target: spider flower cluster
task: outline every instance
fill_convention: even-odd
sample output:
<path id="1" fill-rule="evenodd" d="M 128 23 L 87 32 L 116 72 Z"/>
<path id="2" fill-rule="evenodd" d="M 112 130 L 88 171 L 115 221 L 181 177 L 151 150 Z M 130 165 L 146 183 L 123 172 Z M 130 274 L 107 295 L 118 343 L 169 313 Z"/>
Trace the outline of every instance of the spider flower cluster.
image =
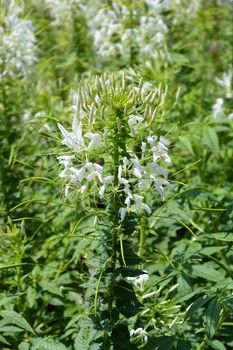
<path id="1" fill-rule="evenodd" d="M 106 57 L 110 57 L 117 56 L 127 60 L 132 55 L 132 51 L 142 58 L 145 54 L 151 56 L 164 55 L 166 43 L 165 37 L 168 30 L 161 13 L 168 5 L 169 1 L 166 0 L 162 1 L 161 0 L 157 1 L 145 0 L 145 4 L 136 2 L 129 5 L 125 2 L 119 3 L 113 1 L 110 6 L 103 6 L 102 4 L 94 18 L 88 20 L 89 26 L 93 34 L 94 40 L 94 44 L 99 55 Z"/>
<path id="2" fill-rule="evenodd" d="M 118 208 L 120 221 L 123 221 L 128 213 L 142 214 L 144 212 L 151 214 L 152 210 L 147 201 L 148 194 L 155 193 L 164 196 L 164 186 L 168 185 L 167 177 L 169 172 L 160 163 L 171 162 L 168 152 L 169 141 L 165 136 L 155 134 L 154 129 L 156 122 L 156 110 L 154 106 L 158 105 L 162 94 L 161 89 L 150 90 L 151 84 L 140 81 L 138 85 L 126 84 L 123 77 L 120 83 L 102 77 L 96 79 L 93 85 L 86 84 L 73 95 L 73 101 L 72 110 L 74 114 L 71 132 L 59 123 L 58 126 L 63 137 L 62 144 L 69 148 L 69 153 L 58 157 L 58 161 L 64 167 L 60 174 L 61 178 L 65 179 L 66 185 L 66 196 L 71 187 L 82 195 L 89 193 L 96 198 L 107 203 L 117 192 L 120 204 Z"/>
<path id="3" fill-rule="evenodd" d="M 44 0 L 44 3 L 45 7 L 48 11 L 52 19 L 52 23 L 55 27 L 59 26 L 63 26 L 72 16 L 72 14 L 73 10 L 77 9 L 77 5 L 79 5 L 80 1 L 81 0 Z"/>
<path id="4" fill-rule="evenodd" d="M 15 76 L 26 77 L 30 72 L 32 66 L 38 61 L 35 54 L 36 48 L 36 40 L 34 34 L 32 23 L 30 20 L 20 18 L 20 8 L 14 5 L 14 1 L 10 1 L 4 7 L 4 15 L 2 24 L 0 27 L 0 80 L 6 77 L 17 77 Z"/>

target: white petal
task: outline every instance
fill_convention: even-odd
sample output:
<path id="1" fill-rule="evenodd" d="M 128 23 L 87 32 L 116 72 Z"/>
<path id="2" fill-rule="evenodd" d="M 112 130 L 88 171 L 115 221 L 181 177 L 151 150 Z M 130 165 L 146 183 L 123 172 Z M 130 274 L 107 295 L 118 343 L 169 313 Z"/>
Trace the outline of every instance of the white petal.
<path id="1" fill-rule="evenodd" d="M 119 212 L 120 216 L 120 220 L 123 221 L 124 221 L 126 213 L 126 208 L 120 208 Z"/>

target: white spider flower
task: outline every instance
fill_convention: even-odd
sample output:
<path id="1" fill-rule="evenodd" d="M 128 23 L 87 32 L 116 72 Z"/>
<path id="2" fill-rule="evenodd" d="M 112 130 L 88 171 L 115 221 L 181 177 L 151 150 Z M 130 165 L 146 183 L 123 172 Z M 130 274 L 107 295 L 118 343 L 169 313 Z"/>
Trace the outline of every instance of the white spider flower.
<path id="1" fill-rule="evenodd" d="M 5 77 L 27 77 L 31 71 L 31 67 L 38 61 L 35 54 L 36 48 L 36 41 L 32 24 L 30 20 L 21 19 L 19 16 L 20 12 L 20 8 L 15 6 L 13 1 L 9 1 L 9 7 L 7 3 L 6 12 L 3 24 L 0 28 L 0 50 L 1 64 L 3 68 L 2 71 L 0 68 L 0 80 Z"/>
<path id="2" fill-rule="evenodd" d="M 66 170 L 70 168 L 73 164 L 72 165 L 72 160 L 76 157 L 68 155 L 64 155 L 62 156 L 57 157 L 58 160 L 61 165 L 64 165 L 65 169 Z"/>
<path id="3" fill-rule="evenodd" d="M 134 166 L 134 168 L 133 172 L 134 176 L 138 178 L 142 178 L 143 174 L 144 168 L 145 167 L 141 166 L 140 161 L 139 159 L 133 159 L 132 157 L 131 161 Z"/>
<path id="4" fill-rule="evenodd" d="M 145 153 L 147 148 L 147 146 L 145 142 L 142 142 L 141 147 L 142 154 L 143 153 Z"/>
<path id="5" fill-rule="evenodd" d="M 224 73 L 222 77 L 222 79 L 216 78 L 216 82 L 225 89 L 227 99 L 228 98 L 232 98 L 233 95 L 232 90 L 232 81 L 233 71 L 231 68 L 228 73 Z"/>
<path id="6" fill-rule="evenodd" d="M 72 125 L 72 132 L 68 132 L 59 122 L 57 125 L 61 132 L 64 137 L 62 144 L 66 145 L 67 147 L 76 151 L 79 152 L 92 150 L 92 149 L 101 147 L 101 135 L 96 133 L 95 134 L 91 133 L 87 133 L 84 135 L 88 140 L 89 138 L 89 142 L 88 146 L 86 146 L 83 135 L 82 125 L 81 121 L 79 124 L 76 117 L 74 117 Z"/>
<path id="7" fill-rule="evenodd" d="M 129 117 L 129 121 L 128 123 L 133 137 L 136 137 L 136 128 L 137 124 L 143 121 L 144 119 L 144 118 L 140 116 L 134 115 L 135 116 L 131 116 Z"/>
<path id="8" fill-rule="evenodd" d="M 139 210 L 143 209 L 144 210 L 150 215 L 152 212 L 151 208 L 147 205 L 148 204 L 143 203 L 144 197 L 136 194 L 135 195 L 134 193 L 133 198 L 135 202 L 135 204 Z"/>
<path id="9" fill-rule="evenodd" d="M 121 209 L 120 207 L 119 214 L 121 223 L 122 222 L 124 221 L 127 211 L 127 209 L 123 207 Z"/>
<path id="10" fill-rule="evenodd" d="M 71 183 L 81 182 L 84 179 L 86 171 L 85 166 L 83 167 L 79 168 L 81 169 L 77 169 L 73 167 L 72 167 L 69 169 L 72 174 L 71 181 Z"/>
<path id="11" fill-rule="evenodd" d="M 119 184 L 120 184 L 124 185 L 124 191 L 127 195 L 128 197 L 132 198 L 132 194 L 130 188 L 129 181 L 122 177 L 122 175 L 123 169 L 121 165 L 118 168 L 118 178 Z"/>
<path id="12" fill-rule="evenodd" d="M 149 278 L 149 276 L 146 270 L 143 271 L 144 273 L 136 277 L 127 277 L 127 280 L 133 283 L 133 285 L 137 287 L 141 290 L 143 290 L 144 286 L 146 282 Z"/>
<path id="13" fill-rule="evenodd" d="M 57 26 L 65 25 L 63 24 L 72 16 L 72 12 L 73 14 L 75 8 L 74 5 L 78 5 L 80 2 L 80 0 L 44 0 L 46 8 L 47 8 L 52 19 L 52 25 Z"/>
<path id="14" fill-rule="evenodd" d="M 92 180 L 97 177 L 99 181 L 99 182 L 103 183 L 103 179 L 102 175 L 103 171 L 103 167 L 101 165 L 94 163 L 88 162 L 87 164 L 86 162 L 85 168 L 89 173 L 88 177 L 87 175 L 87 179 L 88 181 Z"/>
<path id="15" fill-rule="evenodd" d="M 130 332 L 130 336 L 139 336 L 141 337 L 143 342 L 147 343 L 148 339 L 148 333 L 141 327 L 140 327 L 136 329 L 132 329 Z"/>
<path id="16" fill-rule="evenodd" d="M 99 191 L 99 194 L 100 198 L 103 198 L 108 184 L 113 182 L 114 178 L 114 176 L 110 175 L 108 176 L 107 176 L 104 178 L 102 180 L 103 185 L 101 187 Z"/>
<path id="17" fill-rule="evenodd" d="M 130 8 L 122 4 L 117 4 L 112 0 L 110 7 L 103 7 L 100 1 L 99 6 L 99 10 L 96 8 L 97 14 L 94 11 L 91 17 L 87 20 L 94 39 L 94 44 L 98 54 L 104 57 L 121 56 L 121 60 L 129 61 L 131 54 L 132 41 L 134 43 L 137 49 L 139 57 L 142 59 L 145 54 L 158 56 L 165 46 L 165 35 L 168 31 L 168 28 L 164 22 L 160 12 L 167 6 L 170 0 L 148 0 L 147 4 L 148 6 L 143 9 L 142 7 L 138 12 L 135 7 Z M 139 19 L 137 22 L 130 20 L 132 15 Z M 130 27 L 125 23 L 131 23 Z"/>
<path id="18" fill-rule="evenodd" d="M 87 148 L 88 151 L 92 150 L 92 149 L 101 147 L 101 135 L 96 133 L 95 134 L 91 133 L 86 133 L 85 136 L 86 137 L 90 140 L 90 142 Z"/>
<path id="19" fill-rule="evenodd" d="M 223 98 L 218 98 L 212 108 L 213 114 L 213 118 L 216 119 L 223 116 L 224 112 L 223 107 L 224 106 L 224 102 Z"/>
<path id="20" fill-rule="evenodd" d="M 154 190 L 159 192 L 162 198 L 163 200 L 164 198 L 164 190 L 163 186 L 165 186 L 169 185 L 169 182 L 163 179 L 155 179 L 157 178 L 153 179 L 153 181 L 152 185 Z"/>
<path id="21" fill-rule="evenodd" d="M 153 160 L 155 162 L 159 159 L 161 159 L 165 161 L 166 162 L 170 163 L 171 161 L 171 160 L 167 152 L 168 151 L 168 147 L 167 146 L 171 143 L 165 137 L 161 136 L 160 135 L 159 141 L 156 145 L 152 146 Z"/>

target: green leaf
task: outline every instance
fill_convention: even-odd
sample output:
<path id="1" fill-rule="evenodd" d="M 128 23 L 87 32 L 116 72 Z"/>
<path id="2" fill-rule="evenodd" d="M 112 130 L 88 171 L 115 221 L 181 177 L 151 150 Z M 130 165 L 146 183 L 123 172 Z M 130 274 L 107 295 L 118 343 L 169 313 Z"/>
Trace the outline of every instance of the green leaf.
<path id="1" fill-rule="evenodd" d="M 138 255 L 133 252 L 132 246 L 131 242 L 128 242 L 124 240 L 123 243 L 123 248 L 122 248 L 124 255 L 124 259 L 127 266 L 139 265 L 142 260 Z M 120 262 L 120 264 L 124 266 L 124 263 L 122 259 L 122 253 L 119 258 Z M 119 248 L 120 250 L 120 247 Z"/>
<path id="2" fill-rule="evenodd" d="M 35 338 L 33 339 L 32 340 L 33 346 L 33 350 L 67 350 L 67 347 L 63 344 L 57 341 L 47 338 Z"/>
<path id="3" fill-rule="evenodd" d="M 225 248 L 224 246 L 215 246 L 211 247 L 206 247 L 202 249 L 201 249 L 199 253 L 202 254 L 206 255 L 210 255 L 214 254 L 219 251 Z"/>
<path id="4" fill-rule="evenodd" d="M 13 296 L 10 296 L 12 297 L 5 297 L 0 300 L 0 307 L 15 299 L 17 297 Z"/>
<path id="5" fill-rule="evenodd" d="M 24 341 L 20 343 L 18 347 L 18 350 L 29 350 L 30 348 L 30 344 L 26 342 L 24 342 Z"/>
<path id="6" fill-rule="evenodd" d="M 23 332 L 23 329 L 15 326 L 6 325 L 1 327 L 0 328 L 0 332 L 3 333 L 8 333 L 8 334 L 10 333 Z"/>
<path id="7" fill-rule="evenodd" d="M 162 337 L 151 338 L 148 342 L 143 348 L 143 350 L 171 350 L 173 347 L 174 342 L 174 338 L 169 336 L 160 336 Z"/>
<path id="8" fill-rule="evenodd" d="M 210 345 L 212 349 L 217 350 L 226 350 L 226 348 L 223 343 L 218 340 L 215 340 L 211 342 Z"/>
<path id="9" fill-rule="evenodd" d="M 114 292 L 114 296 L 116 299 L 116 305 L 121 314 L 122 314 L 127 318 L 131 317 L 135 315 L 140 311 L 140 307 L 141 305 L 137 299 L 136 295 L 133 288 L 130 284 L 123 280 L 120 281 L 115 283 L 113 287 Z"/>
<path id="10" fill-rule="evenodd" d="M 35 334 L 34 330 L 33 330 L 29 324 L 25 319 L 24 317 L 23 317 L 18 313 L 14 311 L 1 311 L 0 315 L 7 321 L 8 321 L 11 323 L 15 324 L 20 327 L 27 331 L 31 332 L 31 333 Z"/>
<path id="11" fill-rule="evenodd" d="M 176 350 L 189 350 L 191 349 L 191 345 L 186 341 L 181 339 L 179 341 L 178 339 Z"/>
<path id="12" fill-rule="evenodd" d="M 181 294 L 181 293 L 183 294 L 191 291 L 192 289 L 190 285 L 189 279 L 187 275 L 183 272 L 181 272 L 180 276 L 179 274 L 177 279 L 178 287 L 178 293 Z"/>
<path id="13" fill-rule="evenodd" d="M 211 340 L 215 334 L 217 330 L 220 317 L 221 309 L 221 305 L 216 297 L 215 299 L 212 299 L 206 311 L 204 324 L 204 328 L 206 336 L 208 340 Z"/>
<path id="14" fill-rule="evenodd" d="M 0 342 L 6 344 L 6 345 L 10 345 L 4 337 L 0 335 Z"/>
<path id="15" fill-rule="evenodd" d="M 55 281 L 42 280 L 39 284 L 40 284 L 40 285 L 43 289 L 44 290 L 52 294 L 58 295 L 59 296 L 63 296 L 61 291 L 59 287 L 56 283 Z"/>
<path id="16" fill-rule="evenodd" d="M 190 299 L 195 295 L 201 293 L 203 290 L 203 288 L 196 288 L 193 290 L 185 290 L 182 292 L 178 293 L 174 299 L 175 302 L 177 303 L 181 303 Z"/>
<path id="17" fill-rule="evenodd" d="M 131 349 L 130 338 L 130 334 L 127 326 L 122 324 L 120 324 L 113 328 L 113 330 L 111 336 L 114 346 L 114 348 L 121 350 L 129 350 Z"/>
<path id="18" fill-rule="evenodd" d="M 219 151 L 219 143 L 218 136 L 214 129 L 212 128 L 205 128 L 203 131 L 204 144 L 208 147 L 210 151 L 216 155 Z"/>
<path id="19" fill-rule="evenodd" d="M 196 313 L 196 311 L 207 303 L 211 298 L 211 297 L 205 295 L 203 296 L 202 296 L 197 299 L 188 307 L 187 312 L 186 310 L 185 320 L 191 316 L 192 314 Z"/>
<path id="20" fill-rule="evenodd" d="M 229 296 L 228 298 L 224 299 L 223 303 L 224 303 L 225 306 L 232 312 L 233 312 L 233 296 Z"/>
<path id="21" fill-rule="evenodd" d="M 191 141 L 190 143 L 190 138 L 185 136 L 181 136 L 180 138 L 179 136 L 180 141 L 181 141 L 188 152 L 193 156 L 195 155 L 193 149 Z"/>
<path id="22" fill-rule="evenodd" d="M 119 299 L 124 300 L 130 301 L 136 303 L 137 303 L 137 299 L 134 291 L 132 285 L 123 280 L 120 281 L 115 283 L 114 286 L 114 296 Z"/>
<path id="23" fill-rule="evenodd" d="M 200 277 L 210 281 L 218 282 L 224 279 L 224 277 L 225 277 L 223 272 L 218 271 L 207 265 L 203 264 L 204 265 L 196 265 L 192 266 L 192 276 L 195 277 Z"/>
<path id="24" fill-rule="evenodd" d="M 227 232 L 220 232 L 218 233 L 206 234 L 205 237 L 218 240 L 228 242 L 233 242 L 233 233 Z"/>
<path id="25" fill-rule="evenodd" d="M 37 295 L 36 291 L 30 286 L 29 286 L 27 290 L 26 297 L 28 304 L 29 308 L 33 308 L 35 306 Z"/>

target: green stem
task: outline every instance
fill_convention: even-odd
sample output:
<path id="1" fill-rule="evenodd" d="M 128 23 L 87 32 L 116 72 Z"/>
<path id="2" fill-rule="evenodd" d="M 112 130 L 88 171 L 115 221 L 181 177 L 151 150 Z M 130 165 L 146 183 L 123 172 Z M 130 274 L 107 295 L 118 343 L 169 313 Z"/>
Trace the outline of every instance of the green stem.
<path id="1" fill-rule="evenodd" d="M 111 270 L 114 271 L 116 267 L 117 250 L 117 246 L 118 236 L 120 234 L 119 229 L 119 200 L 118 193 L 119 181 L 118 177 L 119 157 L 120 156 L 119 149 L 119 134 L 118 125 L 119 125 L 117 113 L 116 114 L 115 118 L 114 137 L 114 150 L 113 154 L 114 174 L 114 185 L 115 189 L 113 203 L 113 230 L 112 243 L 111 266 Z M 109 286 L 109 299 L 108 308 L 110 315 L 110 321 L 112 324 L 112 314 L 114 295 L 114 280 Z"/>
<path id="2" fill-rule="evenodd" d="M 141 218 L 140 233 L 139 249 L 138 254 L 140 258 L 143 258 L 144 253 L 144 249 L 146 237 L 146 222 L 145 218 Z"/>

